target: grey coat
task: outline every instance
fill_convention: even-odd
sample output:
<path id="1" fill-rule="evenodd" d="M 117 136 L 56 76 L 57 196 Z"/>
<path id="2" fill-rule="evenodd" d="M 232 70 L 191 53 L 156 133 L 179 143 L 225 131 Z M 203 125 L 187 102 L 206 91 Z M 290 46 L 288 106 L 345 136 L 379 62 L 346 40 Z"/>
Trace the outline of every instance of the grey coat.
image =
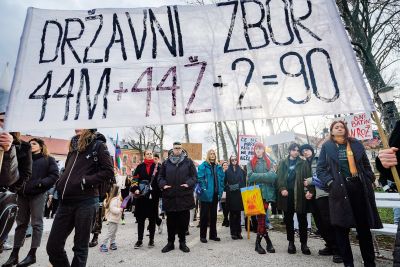
<path id="1" fill-rule="evenodd" d="M 346 182 L 344 178 L 340 173 L 339 166 L 338 149 L 336 145 L 333 141 L 329 140 L 324 143 L 321 150 L 317 167 L 317 176 L 324 184 L 329 185 L 329 204 L 331 224 L 334 225 L 346 228 L 350 228 L 355 227 L 355 221 L 345 184 Z M 383 228 L 377 209 L 372 184 L 375 180 L 371 167 L 363 146 L 359 141 L 352 139 L 350 145 L 353 152 L 359 176 L 361 180 L 364 193 L 365 202 L 367 203 L 367 212 L 368 224 L 371 229 L 378 229 Z"/>

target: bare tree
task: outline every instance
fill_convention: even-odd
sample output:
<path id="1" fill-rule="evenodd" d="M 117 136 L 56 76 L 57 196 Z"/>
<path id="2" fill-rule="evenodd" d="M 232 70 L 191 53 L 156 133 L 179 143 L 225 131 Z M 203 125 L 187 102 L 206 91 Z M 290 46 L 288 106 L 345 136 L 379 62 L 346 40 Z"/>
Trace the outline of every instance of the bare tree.
<path id="1" fill-rule="evenodd" d="M 227 146 L 226 142 L 222 125 L 222 122 L 218 122 L 217 124 L 219 131 L 219 136 L 221 141 L 221 145 L 223 154 L 223 160 L 227 160 L 228 159 Z"/>
<path id="2" fill-rule="evenodd" d="M 383 104 L 378 95 L 378 91 L 388 85 L 388 81 L 385 81 L 382 73 L 389 67 L 400 60 L 400 1 L 396 0 L 377 0 L 373 1 L 369 0 L 336 0 L 338 7 L 347 30 L 352 40 L 353 45 L 364 71 L 365 76 L 369 83 L 373 92 L 379 110 L 384 112 L 385 126 L 387 130 L 390 129 L 394 121 L 398 119 L 398 111 L 393 101 L 390 107 L 383 109 L 382 104 Z M 394 113 L 389 115 L 388 111 Z"/>
<path id="3" fill-rule="evenodd" d="M 164 131 L 163 126 L 146 126 L 142 127 L 134 128 L 132 133 L 128 137 L 128 145 L 132 148 L 138 150 L 140 154 L 140 159 L 143 160 L 143 152 L 146 150 L 150 150 L 159 152 L 163 153 L 163 148 Z"/>
<path id="4" fill-rule="evenodd" d="M 225 128 L 231 142 L 233 149 L 234 152 L 236 156 L 238 156 L 237 145 L 237 141 L 239 134 L 239 125 L 237 121 L 235 121 L 235 125 L 236 129 L 235 134 L 236 134 L 235 138 L 231 131 L 229 126 L 228 125 L 226 121 L 224 121 Z"/>

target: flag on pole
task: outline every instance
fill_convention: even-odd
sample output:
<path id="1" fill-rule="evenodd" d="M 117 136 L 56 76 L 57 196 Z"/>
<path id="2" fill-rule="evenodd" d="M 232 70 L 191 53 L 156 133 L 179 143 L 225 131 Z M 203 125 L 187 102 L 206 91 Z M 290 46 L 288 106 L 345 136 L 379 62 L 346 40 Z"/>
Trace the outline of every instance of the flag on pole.
<path id="1" fill-rule="evenodd" d="M 118 132 L 117 134 L 115 146 L 115 167 L 117 167 L 120 171 L 121 167 L 121 159 L 120 157 L 122 153 L 121 152 L 120 145 L 119 147 L 118 140 Z"/>

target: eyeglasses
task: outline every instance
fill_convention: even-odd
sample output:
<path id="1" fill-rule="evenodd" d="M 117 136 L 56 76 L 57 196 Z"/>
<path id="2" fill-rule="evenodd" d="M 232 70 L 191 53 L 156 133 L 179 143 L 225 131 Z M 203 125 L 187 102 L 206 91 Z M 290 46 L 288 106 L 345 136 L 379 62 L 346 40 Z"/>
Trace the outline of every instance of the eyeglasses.
<path id="1" fill-rule="evenodd" d="M 182 150 L 182 147 L 175 147 L 172 149 L 177 150 Z"/>
<path id="2" fill-rule="evenodd" d="M 236 158 L 232 158 L 231 161 L 237 161 L 237 159 Z"/>

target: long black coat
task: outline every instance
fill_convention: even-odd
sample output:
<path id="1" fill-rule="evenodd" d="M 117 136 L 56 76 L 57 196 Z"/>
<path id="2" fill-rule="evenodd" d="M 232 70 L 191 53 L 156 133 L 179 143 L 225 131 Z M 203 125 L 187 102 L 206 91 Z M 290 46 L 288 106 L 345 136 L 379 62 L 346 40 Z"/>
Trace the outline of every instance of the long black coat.
<path id="1" fill-rule="evenodd" d="M 150 182 L 155 168 L 157 167 L 157 169 L 154 179 L 153 177 L 152 185 L 151 198 L 140 197 L 136 199 L 135 210 L 135 217 L 144 217 L 148 218 L 152 217 L 156 217 L 158 213 L 158 206 L 159 202 L 160 192 L 157 181 L 160 167 L 154 163 L 150 166 L 150 173 L 147 173 L 145 164 L 142 163 L 137 166 L 133 175 L 133 184 L 130 190 L 133 194 L 136 190 L 140 190 L 138 184 L 142 181 L 146 180 Z"/>
<path id="2" fill-rule="evenodd" d="M 246 175 L 244 171 L 240 166 L 236 166 L 236 171 L 231 164 L 228 169 L 225 173 L 225 180 L 224 180 L 226 195 L 226 208 L 230 211 L 243 211 L 243 205 L 240 188 L 246 187 Z M 231 190 L 231 188 L 235 188 L 235 190 Z"/>
<path id="3" fill-rule="evenodd" d="M 164 161 L 161 167 L 158 179 L 159 188 L 162 190 L 163 207 L 166 212 L 175 212 L 189 210 L 195 207 L 193 191 L 195 185 L 197 181 L 197 173 L 196 168 L 192 160 L 185 155 L 185 159 L 181 162 L 177 164 L 174 164 L 168 159 Z M 163 188 L 166 184 L 172 187 L 164 190 Z M 188 188 L 180 186 L 183 184 L 187 184 L 189 186 Z"/>
<path id="4" fill-rule="evenodd" d="M 328 185 L 331 181 L 329 192 L 329 202 L 330 216 L 332 225 L 340 226 L 346 228 L 355 227 L 355 220 L 345 184 L 345 180 L 339 171 L 339 166 L 338 149 L 336 145 L 333 141 L 329 140 L 324 143 L 321 150 L 317 167 L 317 176 L 324 184 Z M 365 201 L 367 205 L 367 212 L 368 224 L 371 229 L 379 229 L 383 227 L 377 210 L 372 183 L 376 180 L 363 146 L 359 141 L 352 139 L 350 145 L 353 152 L 359 177 L 360 177 L 362 183 Z"/>
<path id="5" fill-rule="evenodd" d="M 50 156 L 46 157 L 41 154 L 33 154 L 32 157 L 33 161 L 32 166 L 32 175 L 25 185 L 23 189 L 23 194 L 28 195 L 34 195 L 46 192 L 48 189 L 52 188 L 55 183 L 59 177 L 59 170 L 56 162 L 54 158 Z"/>

